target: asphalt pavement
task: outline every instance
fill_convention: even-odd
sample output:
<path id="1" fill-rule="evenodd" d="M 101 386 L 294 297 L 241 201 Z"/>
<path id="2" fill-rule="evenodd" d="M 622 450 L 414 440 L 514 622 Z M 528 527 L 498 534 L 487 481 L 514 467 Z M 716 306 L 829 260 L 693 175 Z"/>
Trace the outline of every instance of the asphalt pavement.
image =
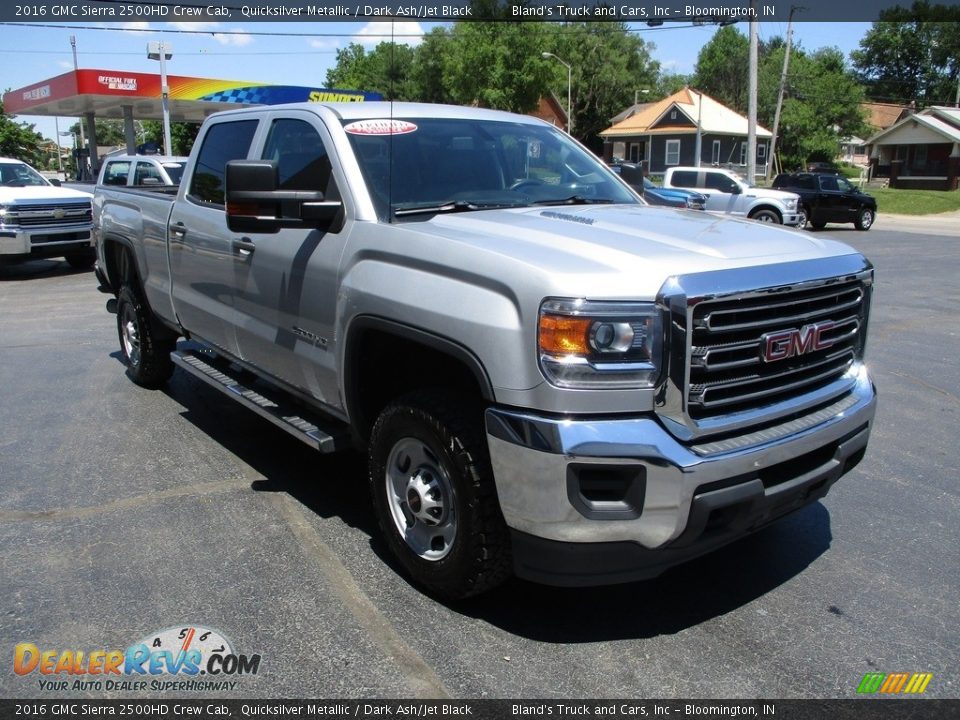
<path id="1" fill-rule="evenodd" d="M 920 233 L 881 216 L 870 233 L 833 226 L 819 235 L 848 241 L 869 256 L 878 269 L 867 357 L 881 395 L 868 455 L 825 499 L 745 540 L 646 582 L 606 588 L 554 589 L 515 580 L 483 598 L 445 606 L 410 585 L 388 557 L 371 511 L 361 456 L 321 456 L 179 371 L 164 390 L 144 391 L 125 378 L 115 327 L 91 272 L 74 272 L 62 261 L 40 261 L 0 269 L 0 587 L 0 697 L 521 698 L 853 698 L 864 673 L 933 673 L 926 697 L 960 698 L 960 532 L 958 413 L 960 404 L 960 234 L 952 220 Z M 143 640 L 168 648 L 189 627 L 228 641 L 236 655 L 261 656 L 256 673 L 194 676 L 193 681 L 236 683 L 220 689 L 97 688 L 104 676 L 14 672 L 15 647 L 28 643 L 57 653 L 123 650 Z M 39 683 L 50 679 L 67 681 L 55 690 Z"/>

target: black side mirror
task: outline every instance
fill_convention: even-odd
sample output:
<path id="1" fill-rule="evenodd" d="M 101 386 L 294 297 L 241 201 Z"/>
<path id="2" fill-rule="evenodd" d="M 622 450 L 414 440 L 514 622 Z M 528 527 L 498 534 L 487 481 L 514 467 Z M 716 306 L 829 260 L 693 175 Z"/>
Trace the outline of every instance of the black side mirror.
<path id="1" fill-rule="evenodd" d="M 50 184 L 56 187 L 61 187 L 61 182 L 59 179 L 55 178 L 50 178 L 52 179 L 49 179 Z"/>
<path id="2" fill-rule="evenodd" d="M 278 190 L 278 169 L 276 161 L 262 160 L 235 160 L 227 162 L 225 179 L 227 224 L 230 231 L 244 233 L 276 233 L 282 228 L 312 228 L 337 231 L 342 224 L 343 204 L 338 200 L 326 200 L 322 191 Z"/>

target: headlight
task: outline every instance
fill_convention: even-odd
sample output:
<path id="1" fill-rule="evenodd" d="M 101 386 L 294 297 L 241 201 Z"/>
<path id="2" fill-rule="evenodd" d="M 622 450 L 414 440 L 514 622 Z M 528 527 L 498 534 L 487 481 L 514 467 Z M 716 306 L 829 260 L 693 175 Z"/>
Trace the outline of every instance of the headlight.
<path id="1" fill-rule="evenodd" d="M 538 332 L 538 344 L 541 368 L 549 381 L 556 386 L 568 388 L 652 388 L 659 378 L 663 345 L 661 312 L 652 303 L 606 302 L 566 299 L 552 299 L 544 302 L 540 308 Z"/>
<path id="2" fill-rule="evenodd" d="M 796 198 L 786 200 L 785 205 L 787 209 L 792 211 L 796 210 L 797 206 L 797 202 L 798 202 Z"/>

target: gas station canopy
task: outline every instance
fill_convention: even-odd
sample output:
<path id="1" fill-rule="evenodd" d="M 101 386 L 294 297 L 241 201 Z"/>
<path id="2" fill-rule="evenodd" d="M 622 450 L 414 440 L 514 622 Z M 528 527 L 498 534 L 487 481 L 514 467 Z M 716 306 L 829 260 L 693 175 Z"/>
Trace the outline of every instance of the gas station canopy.
<path id="1" fill-rule="evenodd" d="M 124 108 L 130 108 L 135 119 L 162 120 L 161 77 L 155 74 L 93 69 L 79 69 L 3 94 L 3 103 L 6 113 L 48 116 L 83 116 L 91 114 L 101 118 L 124 118 Z M 304 86 L 282 86 L 259 83 L 167 75 L 171 121 L 201 122 L 207 115 L 220 110 L 257 105 L 269 105 L 292 102 L 351 102 L 382 99 L 380 94 L 350 90 L 334 90 Z"/>

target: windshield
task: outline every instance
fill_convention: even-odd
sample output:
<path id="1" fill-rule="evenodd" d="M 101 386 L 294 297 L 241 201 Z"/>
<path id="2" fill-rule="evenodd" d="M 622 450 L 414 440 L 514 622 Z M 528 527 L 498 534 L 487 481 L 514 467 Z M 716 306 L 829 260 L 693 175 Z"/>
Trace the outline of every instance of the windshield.
<path id="1" fill-rule="evenodd" d="M 381 219 L 427 213 L 556 204 L 605 203 L 641 204 L 598 159 L 553 127 L 497 120 L 420 118 L 408 119 L 345 121 L 346 131 Z"/>
<path id="2" fill-rule="evenodd" d="M 23 163 L 0 163 L 0 184 L 7 186 L 15 186 L 19 187 L 30 186 L 45 186 L 49 184 L 39 173 L 29 166 Z"/>

